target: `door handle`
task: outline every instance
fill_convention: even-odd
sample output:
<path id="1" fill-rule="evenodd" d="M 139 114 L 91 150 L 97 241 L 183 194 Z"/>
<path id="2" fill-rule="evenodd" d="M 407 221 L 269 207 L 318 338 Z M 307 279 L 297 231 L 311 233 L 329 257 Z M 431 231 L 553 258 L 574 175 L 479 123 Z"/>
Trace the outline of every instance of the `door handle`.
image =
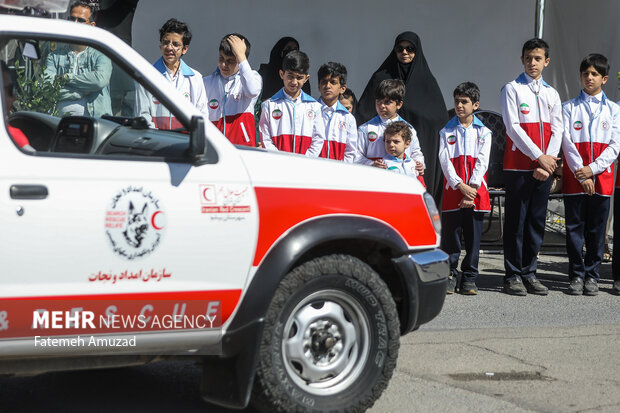
<path id="1" fill-rule="evenodd" d="M 11 185 L 10 190 L 10 195 L 12 199 L 32 200 L 43 199 L 47 198 L 48 194 L 48 190 L 46 186 L 42 185 Z"/>

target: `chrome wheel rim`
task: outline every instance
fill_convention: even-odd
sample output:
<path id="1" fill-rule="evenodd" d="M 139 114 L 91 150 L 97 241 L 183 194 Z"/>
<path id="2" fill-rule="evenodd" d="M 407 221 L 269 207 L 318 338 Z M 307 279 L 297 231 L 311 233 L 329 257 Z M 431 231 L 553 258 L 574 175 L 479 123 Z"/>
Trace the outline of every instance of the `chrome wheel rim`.
<path id="1" fill-rule="evenodd" d="M 313 293 L 297 304 L 284 325 L 282 348 L 285 367 L 289 376 L 301 388 L 311 394 L 327 396 L 345 389 L 358 379 L 362 372 L 369 354 L 370 330 L 368 316 L 359 302 L 344 292 L 336 290 L 324 290 Z"/>

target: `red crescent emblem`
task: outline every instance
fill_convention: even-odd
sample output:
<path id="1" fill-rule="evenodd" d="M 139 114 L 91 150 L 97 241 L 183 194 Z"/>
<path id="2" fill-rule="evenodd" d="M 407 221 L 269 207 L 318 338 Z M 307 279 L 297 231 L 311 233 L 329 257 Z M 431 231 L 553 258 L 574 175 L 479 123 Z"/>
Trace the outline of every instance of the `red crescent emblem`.
<path id="1" fill-rule="evenodd" d="M 151 223 L 152 227 L 156 230 L 160 230 L 164 228 L 162 227 L 160 227 L 155 224 L 156 220 L 156 218 L 158 215 L 163 213 L 163 211 L 159 210 L 154 213 L 153 214 L 151 218 Z"/>
<path id="2" fill-rule="evenodd" d="M 207 193 L 211 190 L 213 190 L 213 187 L 209 186 L 203 190 L 203 197 L 206 202 L 214 202 L 214 199 Z"/>

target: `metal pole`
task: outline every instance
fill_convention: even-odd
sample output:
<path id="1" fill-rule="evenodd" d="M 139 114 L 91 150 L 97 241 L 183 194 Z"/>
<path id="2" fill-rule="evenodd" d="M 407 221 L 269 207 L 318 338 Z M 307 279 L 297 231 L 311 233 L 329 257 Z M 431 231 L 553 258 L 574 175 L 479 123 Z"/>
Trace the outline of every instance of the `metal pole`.
<path id="1" fill-rule="evenodd" d="M 546 0 L 536 0 L 535 33 L 535 37 L 543 39 L 544 25 L 545 6 Z"/>

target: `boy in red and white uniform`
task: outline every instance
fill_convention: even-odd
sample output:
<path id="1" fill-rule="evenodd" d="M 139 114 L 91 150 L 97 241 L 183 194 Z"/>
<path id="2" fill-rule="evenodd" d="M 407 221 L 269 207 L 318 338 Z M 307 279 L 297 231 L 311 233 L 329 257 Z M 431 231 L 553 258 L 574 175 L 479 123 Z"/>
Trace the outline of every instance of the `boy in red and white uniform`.
<path id="1" fill-rule="evenodd" d="M 355 163 L 370 165 L 382 168 L 386 168 L 383 158 L 387 154 L 383 135 L 388 124 L 397 121 L 407 122 L 396 113 L 403 105 L 405 93 L 405 85 L 401 80 L 393 79 L 387 79 L 380 82 L 375 92 L 376 108 L 378 115 L 362 125 L 358 129 L 358 136 L 355 144 L 348 148 L 345 156 L 347 160 L 353 158 Z M 421 176 L 424 172 L 424 157 L 421 150 L 415 129 L 408 122 L 412 135 L 411 145 L 405 151 L 406 156 L 416 162 L 416 168 Z"/>
<path id="2" fill-rule="evenodd" d="M 187 25 L 173 18 L 168 20 L 160 29 L 160 44 L 162 56 L 152 65 L 161 72 L 165 79 L 175 86 L 178 91 L 203 113 L 207 112 L 207 101 L 202 76 L 199 72 L 191 68 L 181 59 L 187 52 L 192 36 Z M 164 106 L 142 87 L 137 88 L 137 100 L 138 116 L 144 117 L 151 127 L 168 130 L 184 127 Z"/>
<path id="3" fill-rule="evenodd" d="M 505 210 L 504 236 L 503 240 L 505 273 L 503 290 L 508 294 L 522 296 L 527 294 L 548 295 L 548 289 L 536 278 L 537 258 L 543 239 L 548 198 L 553 173 L 557 166 L 557 157 L 561 144 L 563 131 L 561 103 L 558 93 L 542 79 L 542 71 L 549 63 L 549 46 L 544 40 L 536 38 L 528 41 L 523 45 L 521 60 L 525 71 L 515 80 L 504 86 L 501 93 L 502 116 L 506 129 L 506 142 L 504 154 Z"/>
<path id="4" fill-rule="evenodd" d="M 491 211 L 486 176 L 489 162 L 492 133 L 473 113 L 479 106 L 480 92 L 478 86 L 471 82 L 465 82 L 458 85 L 453 93 L 456 116 L 450 120 L 440 132 L 440 148 L 438 157 L 444 174 L 444 188 L 441 221 L 442 226 L 441 247 L 450 257 L 450 273 L 448 289 L 449 294 L 459 291 L 466 295 L 477 295 L 477 285 L 479 253 L 484 213 Z M 458 262 L 461 251 L 461 234 L 464 239 L 466 254 L 461 264 L 462 277 L 459 277 Z"/>
<path id="5" fill-rule="evenodd" d="M 566 225 L 566 242 L 569 261 L 569 282 L 568 293 L 572 295 L 598 295 L 599 268 L 603 257 L 606 233 L 605 229 L 610 207 L 610 198 L 613 193 L 613 163 L 620 149 L 620 108 L 615 103 L 608 100 L 601 87 L 608 81 L 609 64 L 607 58 L 599 54 L 590 54 L 580 64 L 580 76 L 583 88 L 579 96 L 563 104 L 564 130 L 562 146 L 565 159 L 563 170 L 563 187 Z M 585 258 L 582 253 L 584 242 L 586 247 Z"/>
<path id="6" fill-rule="evenodd" d="M 264 147 L 269 150 L 290 152 L 305 155 L 311 157 L 318 157 L 323 149 L 325 130 L 321 109 L 321 104 L 302 90 L 303 85 L 309 80 L 309 57 L 298 49 L 290 52 L 284 57 L 280 74 L 284 84 L 283 88 L 272 97 L 261 105 L 261 117 L 259 123 L 259 129 Z"/>
<path id="7" fill-rule="evenodd" d="M 252 70 L 247 59 L 250 53 L 251 46 L 248 40 L 240 34 L 235 33 L 224 36 L 219 47 L 218 67 L 211 75 L 204 77 L 203 81 L 208 98 L 208 117 L 233 144 L 252 146 L 256 145 L 254 109 L 262 88 L 262 79 L 256 71 Z"/>
<path id="8" fill-rule="evenodd" d="M 320 67 L 318 71 L 318 78 L 319 90 L 321 94 L 319 101 L 322 105 L 322 112 L 323 120 L 326 126 L 325 140 L 320 157 L 338 160 L 344 160 L 346 148 L 354 143 L 357 138 L 357 128 L 355 118 L 339 101 L 339 97 L 346 89 L 346 83 L 347 71 L 344 65 L 336 62 L 328 62 Z"/>
<path id="9" fill-rule="evenodd" d="M 406 151 L 411 144 L 413 136 L 409 123 L 402 121 L 396 121 L 387 125 L 384 132 L 385 149 L 387 153 L 383 158 L 383 163 L 388 171 L 402 174 L 414 177 L 426 188 L 423 178 L 419 173 L 416 162 L 406 156 Z"/>

